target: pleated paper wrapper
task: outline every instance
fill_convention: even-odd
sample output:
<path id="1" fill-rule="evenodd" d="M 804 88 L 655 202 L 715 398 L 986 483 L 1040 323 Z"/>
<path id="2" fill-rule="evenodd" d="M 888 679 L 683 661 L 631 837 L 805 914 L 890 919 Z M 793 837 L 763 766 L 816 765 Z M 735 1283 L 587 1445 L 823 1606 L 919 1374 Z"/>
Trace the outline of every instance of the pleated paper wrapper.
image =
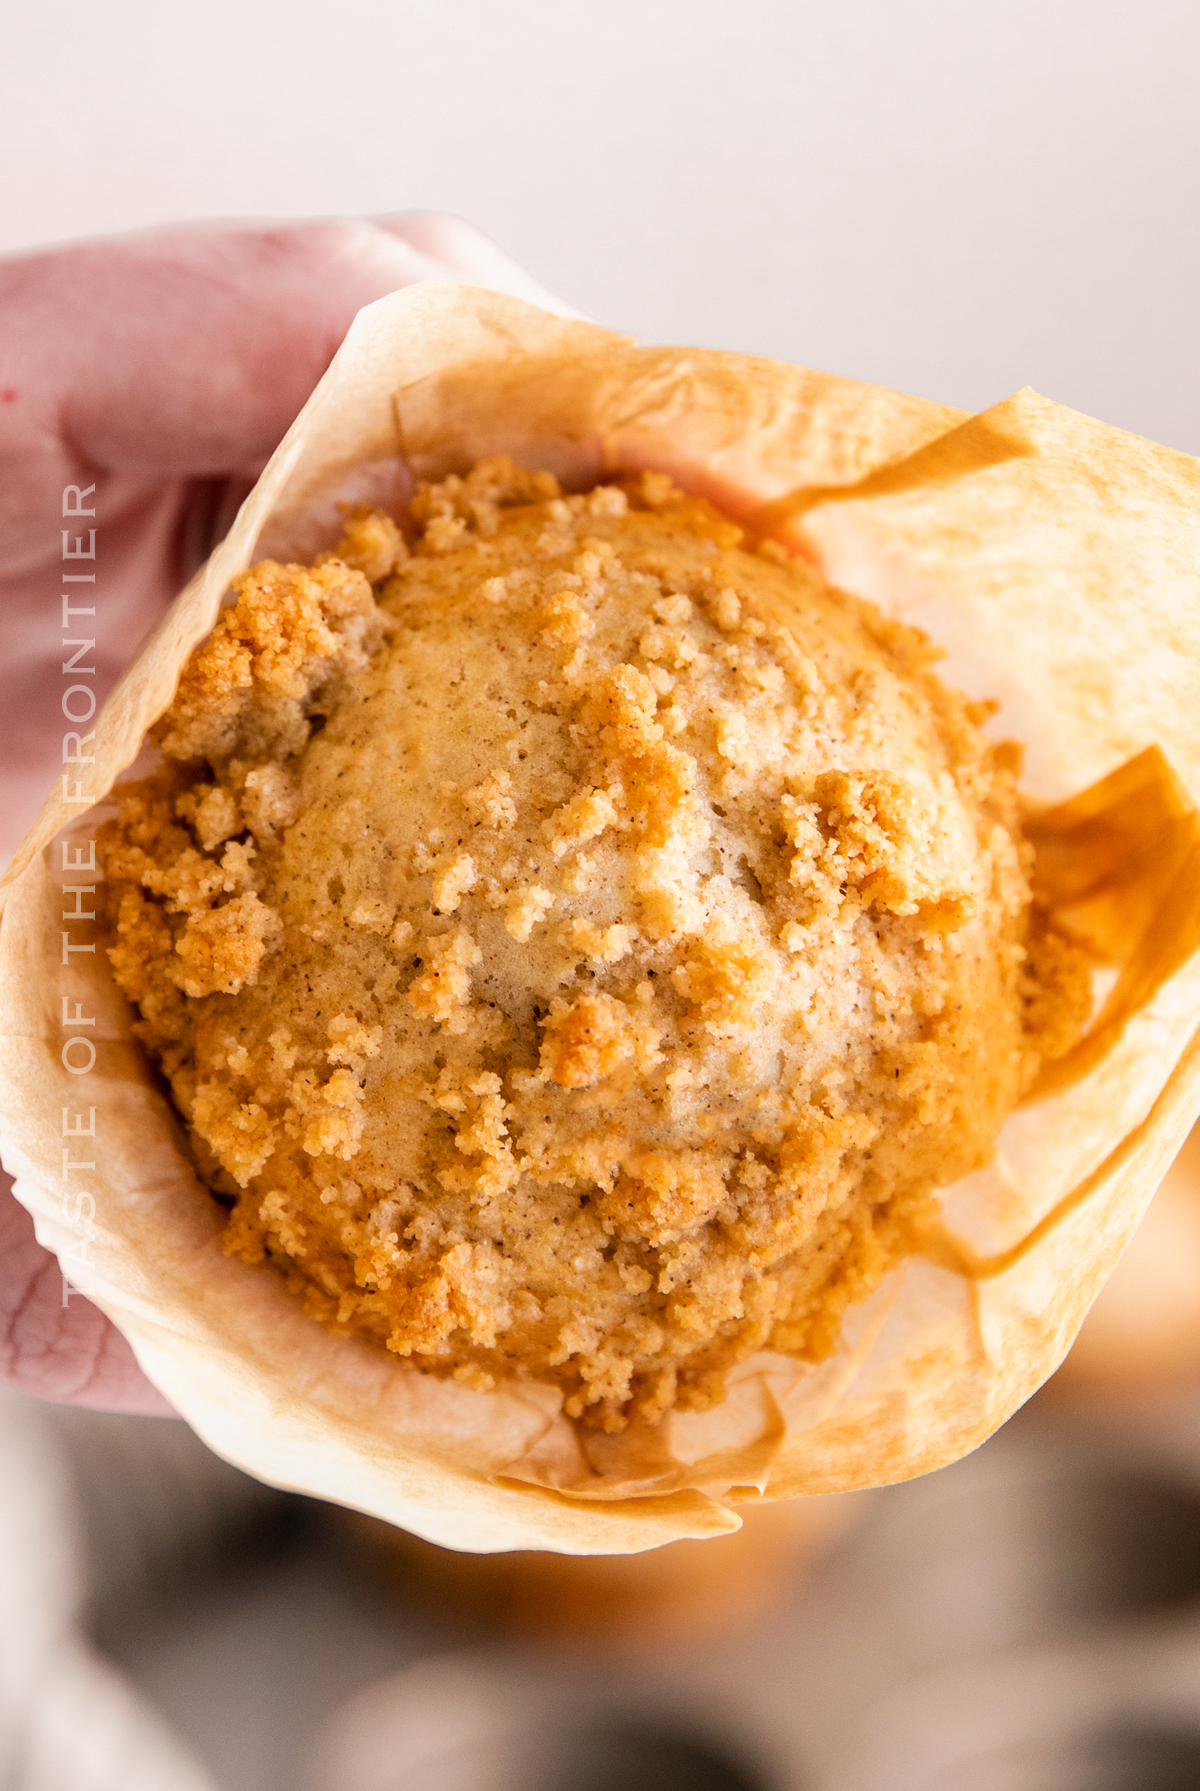
<path id="1" fill-rule="evenodd" d="M 1097 957 L 1097 1015 L 1083 1043 L 1006 1123 L 994 1164 L 945 1192 L 941 1227 L 847 1318 L 839 1350 L 821 1365 L 760 1353 L 734 1370 L 722 1405 L 608 1438 L 570 1422 L 556 1386 L 516 1380 L 486 1394 L 426 1373 L 366 1341 L 335 1337 L 306 1316 L 274 1272 L 224 1255 L 221 1211 L 195 1178 L 177 1119 L 135 1040 L 101 948 L 62 964 L 63 837 L 92 837 L 99 816 L 55 790 L 0 889 L 0 1109 L 4 1156 L 44 1245 L 129 1339 L 148 1377 L 217 1452 L 261 1479 L 358 1508 L 454 1548 L 616 1553 L 735 1530 L 745 1500 L 834 1492 L 899 1480 L 953 1461 L 987 1437 L 1056 1368 L 1200 1107 L 1200 464 L 1024 392 L 975 417 L 859 383 L 736 354 L 653 347 L 474 288 L 415 286 L 365 309 L 223 541 L 149 639 L 98 718 L 94 764 L 69 769 L 68 792 L 101 803 L 171 699 L 184 659 L 211 629 L 233 578 L 260 557 L 309 559 L 339 537 L 339 500 L 403 504 L 415 478 L 439 478 L 499 451 L 581 488 L 616 470 L 655 467 L 816 563 L 829 581 L 924 629 L 946 652 L 945 679 L 1000 706 L 991 731 L 1023 742 L 1041 896 Z M 62 1185 L 63 1115 L 95 1106 L 94 1169 Z M 96 1016 L 94 1068 L 76 1076 L 62 1062 L 64 997 Z"/>

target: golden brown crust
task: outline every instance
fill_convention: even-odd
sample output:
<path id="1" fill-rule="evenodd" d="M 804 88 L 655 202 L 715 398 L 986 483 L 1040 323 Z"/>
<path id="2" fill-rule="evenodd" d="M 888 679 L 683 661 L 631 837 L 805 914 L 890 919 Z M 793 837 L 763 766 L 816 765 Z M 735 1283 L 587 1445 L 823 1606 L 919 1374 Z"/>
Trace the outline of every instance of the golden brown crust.
<path id="1" fill-rule="evenodd" d="M 1040 1056 L 1067 1048 L 1086 1012 L 1087 978 L 1067 946 L 1026 948 L 1028 894 L 1011 758 L 988 747 L 971 705 L 939 684 L 922 638 L 792 565 L 742 551 L 736 526 L 654 474 L 564 499 L 549 478 L 494 460 L 418 495 L 411 555 L 390 519 L 355 512 L 338 552 L 313 568 L 257 566 L 188 670 L 157 735 L 172 766 L 125 794 L 104 848 L 115 932 L 113 966 L 194 1130 L 211 1183 L 236 1199 L 229 1247 L 285 1266 L 315 1315 L 479 1386 L 514 1372 L 562 1382 L 571 1412 L 606 1424 L 720 1397 L 722 1372 L 758 1347 L 825 1355 L 847 1304 L 871 1291 L 932 1210 L 935 1190 L 982 1163 Z"/>

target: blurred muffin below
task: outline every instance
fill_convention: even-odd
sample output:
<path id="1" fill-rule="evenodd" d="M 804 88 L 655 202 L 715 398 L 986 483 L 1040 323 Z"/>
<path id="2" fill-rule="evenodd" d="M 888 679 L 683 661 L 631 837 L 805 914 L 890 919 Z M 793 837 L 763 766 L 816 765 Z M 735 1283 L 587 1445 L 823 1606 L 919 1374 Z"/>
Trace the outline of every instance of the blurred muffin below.
<path id="1" fill-rule="evenodd" d="M 1189 1135 L 1114 1273 L 1096 1301 L 1068 1357 L 1046 1389 L 1049 1396 L 1089 1400 L 1140 1397 L 1153 1390 L 1172 1391 L 1191 1380 L 1200 1381 L 1200 1125 Z"/>
<path id="2" fill-rule="evenodd" d="M 565 1556 L 534 1550 L 485 1555 L 467 1554 L 438 1547 L 404 1531 L 356 1513 L 341 1513 L 352 1545 L 376 1584 L 407 1602 L 437 1609 L 444 1616 L 491 1633 L 531 1640 L 572 1640 L 630 1647 L 704 1639 L 751 1624 L 784 1598 L 796 1577 L 849 1522 L 859 1503 L 852 1494 L 742 1506 L 742 1529 L 726 1537 L 680 1541 L 636 1555 Z"/>

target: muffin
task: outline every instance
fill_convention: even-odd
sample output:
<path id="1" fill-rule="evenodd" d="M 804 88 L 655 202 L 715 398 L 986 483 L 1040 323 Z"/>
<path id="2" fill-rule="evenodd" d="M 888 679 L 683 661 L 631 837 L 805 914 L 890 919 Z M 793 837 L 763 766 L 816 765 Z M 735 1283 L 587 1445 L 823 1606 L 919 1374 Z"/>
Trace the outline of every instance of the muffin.
<path id="1" fill-rule="evenodd" d="M 820 1361 L 833 1350 L 845 1306 L 868 1295 L 936 1212 L 936 1192 L 990 1161 L 1000 1127 L 1042 1062 L 1074 1044 L 1091 1005 L 1087 959 L 1032 915 L 1011 750 L 986 742 L 981 710 L 939 682 L 925 638 L 828 586 L 804 564 L 745 551 L 740 528 L 656 472 L 563 497 L 554 478 L 497 457 L 416 494 L 411 544 L 383 512 L 356 514 L 336 552 L 310 568 L 263 562 L 236 582 L 237 599 L 185 667 L 174 702 L 153 732 L 167 763 L 153 779 L 119 790 L 120 817 L 100 835 L 117 981 L 142 1014 L 135 1029 L 167 1074 L 208 1185 L 231 1204 L 226 1248 L 280 1266 L 315 1317 L 486 1392 L 512 1374 L 561 1385 L 567 1414 L 609 1429 L 720 1400 L 728 1368 L 763 1348 Z"/>

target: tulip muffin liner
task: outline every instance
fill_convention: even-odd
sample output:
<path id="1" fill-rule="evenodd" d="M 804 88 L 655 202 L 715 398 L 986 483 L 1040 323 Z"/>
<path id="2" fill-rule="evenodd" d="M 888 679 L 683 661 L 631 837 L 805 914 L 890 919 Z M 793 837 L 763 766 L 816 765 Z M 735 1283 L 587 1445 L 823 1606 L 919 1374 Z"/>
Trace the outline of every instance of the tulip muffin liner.
<path id="1" fill-rule="evenodd" d="M 764 359 L 693 349 L 652 348 L 488 291 L 428 284 L 365 309 L 221 543 L 143 647 L 76 752 L 0 886 L 0 1130 L 17 1191 L 70 1280 L 127 1336 L 146 1374 L 215 1451 L 265 1481 L 343 1503 L 458 1549 L 621 1553 L 736 1530 L 745 1500 L 842 1491 L 906 1478 L 956 1460 L 992 1432 L 1056 1368 L 1200 1107 L 1200 464 L 1023 392 L 978 416 Z M 516 1379 L 486 1393 L 431 1375 L 363 1340 L 332 1335 L 306 1316 L 275 1271 L 228 1258 L 220 1243 L 224 1215 L 195 1176 L 181 1123 L 132 1033 L 94 922 L 64 928 L 62 886 L 79 883 L 111 785 L 137 761 L 192 649 L 210 632 L 233 578 L 261 557 L 307 559 L 336 542 L 346 500 L 403 508 L 415 479 L 438 479 L 500 451 L 579 490 L 614 472 L 654 467 L 815 564 L 830 582 L 925 630 L 946 653 L 945 680 L 1000 706 L 988 730 L 1023 743 L 1038 896 L 1097 959 L 1097 1013 L 1080 1047 L 1046 1074 L 1002 1130 L 994 1163 L 944 1192 L 942 1222 L 846 1321 L 836 1354 L 818 1365 L 764 1351 L 736 1368 L 722 1405 L 607 1437 L 570 1421 L 557 1386 Z"/>

